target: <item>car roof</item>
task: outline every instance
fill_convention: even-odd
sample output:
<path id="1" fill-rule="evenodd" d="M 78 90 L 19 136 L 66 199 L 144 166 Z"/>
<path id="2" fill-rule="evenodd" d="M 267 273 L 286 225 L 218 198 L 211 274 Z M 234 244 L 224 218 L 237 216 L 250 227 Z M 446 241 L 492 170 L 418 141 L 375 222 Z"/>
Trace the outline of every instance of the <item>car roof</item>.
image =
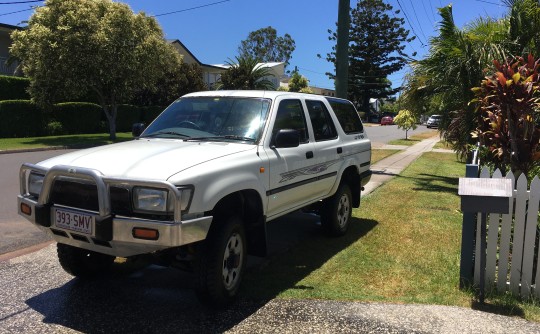
<path id="1" fill-rule="evenodd" d="M 301 93 L 292 92 L 276 91 L 254 90 L 217 90 L 215 91 L 205 91 L 190 93 L 183 96 L 184 97 L 204 97 L 208 96 L 223 97 L 250 97 L 267 98 L 274 99 L 281 96 L 289 97 L 302 98 L 310 98 L 315 99 L 326 98 L 321 95 Z"/>

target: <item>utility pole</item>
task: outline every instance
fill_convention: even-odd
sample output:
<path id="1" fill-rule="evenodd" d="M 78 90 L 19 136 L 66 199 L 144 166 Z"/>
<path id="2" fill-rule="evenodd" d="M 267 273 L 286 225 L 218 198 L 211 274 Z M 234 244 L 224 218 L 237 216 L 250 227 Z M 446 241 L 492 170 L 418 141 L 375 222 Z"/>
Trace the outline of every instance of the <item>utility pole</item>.
<path id="1" fill-rule="evenodd" d="M 348 84 L 348 69 L 349 65 L 348 54 L 349 37 L 350 15 L 350 0 L 339 0 L 338 17 L 337 39 L 336 54 L 336 78 L 335 80 L 336 96 L 342 98 L 347 98 Z"/>

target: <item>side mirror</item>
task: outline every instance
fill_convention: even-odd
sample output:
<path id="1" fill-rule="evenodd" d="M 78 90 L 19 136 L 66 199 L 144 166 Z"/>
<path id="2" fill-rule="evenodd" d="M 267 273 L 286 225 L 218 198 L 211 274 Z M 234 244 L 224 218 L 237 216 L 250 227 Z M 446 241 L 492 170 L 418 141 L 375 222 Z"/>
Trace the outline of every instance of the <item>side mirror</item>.
<path id="1" fill-rule="evenodd" d="M 276 134 L 274 138 L 274 147 L 279 148 L 283 148 L 298 147 L 300 144 L 300 136 L 298 130 L 288 129 L 280 129 Z"/>
<path id="2" fill-rule="evenodd" d="M 143 123 L 134 123 L 132 126 L 132 135 L 134 138 L 138 138 L 142 133 L 145 129 L 145 124 Z"/>

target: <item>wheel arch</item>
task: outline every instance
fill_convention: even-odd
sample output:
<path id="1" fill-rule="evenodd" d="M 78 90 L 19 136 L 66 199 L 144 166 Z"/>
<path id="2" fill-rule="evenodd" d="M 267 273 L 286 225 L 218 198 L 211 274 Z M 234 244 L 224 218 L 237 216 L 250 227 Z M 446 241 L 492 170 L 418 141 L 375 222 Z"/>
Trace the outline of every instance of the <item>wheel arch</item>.
<path id="1" fill-rule="evenodd" d="M 246 189 L 231 193 L 220 199 L 214 207 L 211 213 L 215 218 L 212 224 L 220 224 L 227 218 L 234 215 L 238 215 L 242 220 L 246 232 L 247 250 L 249 255 L 261 256 L 265 256 L 267 251 L 266 228 L 266 220 L 264 214 L 262 199 L 257 191 L 252 189 Z"/>
<path id="2" fill-rule="evenodd" d="M 345 183 L 349 186 L 351 190 L 352 200 L 353 207 L 357 208 L 360 206 L 361 188 L 361 181 L 360 176 L 356 167 L 354 166 L 348 166 L 344 171 L 341 178 L 340 184 Z"/>

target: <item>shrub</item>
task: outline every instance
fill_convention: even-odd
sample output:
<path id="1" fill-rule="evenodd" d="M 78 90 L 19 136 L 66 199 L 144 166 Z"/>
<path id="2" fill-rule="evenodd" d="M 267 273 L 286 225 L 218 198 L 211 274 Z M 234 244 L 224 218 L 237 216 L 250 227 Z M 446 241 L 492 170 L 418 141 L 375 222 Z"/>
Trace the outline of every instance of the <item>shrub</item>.
<path id="1" fill-rule="evenodd" d="M 4 138 L 23 137 L 32 137 L 44 135 L 44 123 L 43 110 L 29 100 L 6 100 L 0 102 L 0 137 Z"/>
<path id="2" fill-rule="evenodd" d="M 50 136 L 54 136 L 66 134 L 61 123 L 57 121 L 51 121 L 47 123 L 46 128 L 46 134 Z"/>
<path id="3" fill-rule="evenodd" d="M 29 79 L 25 78 L 10 76 L 6 76 L 0 75 L 0 101 L 7 100 L 29 100 L 30 96 L 27 91 L 29 84 Z"/>
<path id="4" fill-rule="evenodd" d="M 66 135 L 67 134 L 72 134 L 95 133 L 104 132 L 101 123 L 103 112 L 101 106 L 92 103 L 80 102 L 68 102 L 64 103 L 55 104 L 50 114 L 51 121 L 55 121 L 60 123 Z"/>

